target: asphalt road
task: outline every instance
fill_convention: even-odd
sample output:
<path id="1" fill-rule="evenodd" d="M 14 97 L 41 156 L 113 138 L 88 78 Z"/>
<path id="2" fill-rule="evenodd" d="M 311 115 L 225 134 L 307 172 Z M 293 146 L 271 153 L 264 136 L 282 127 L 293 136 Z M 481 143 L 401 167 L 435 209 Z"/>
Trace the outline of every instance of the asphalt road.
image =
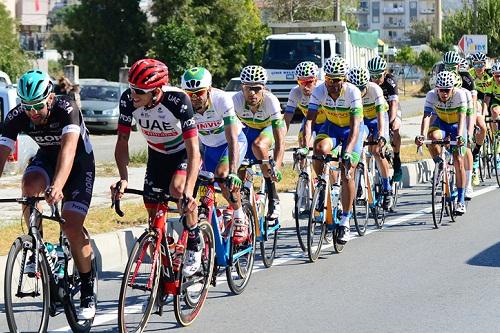
<path id="1" fill-rule="evenodd" d="M 500 191 L 492 181 L 476 189 L 476 196 L 468 206 L 467 214 L 454 223 L 445 222 L 439 230 L 434 229 L 430 212 L 430 186 L 426 184 L 405 190 L 397 213 L 390 216 L 383 230 L 370 229 L 364 237 L 351 239 L 342 254 L 332 254 L 332 248 L 326 249 L 316 263 L 310 264 L 298 246 L 290 213 L 284 212 L 284 227 L 280 232 L 277 258 L 272 268 L 263 269 L 260 262 L 244 293 L 238 296 L 232 296 L 225 282 L 220 282 L 217 287 L 210 289 L 209 297 L 200 315 L 191 328 L 182 330 L 176 325 L 172 303 L 167 304 L 163 316 L 152 316 L 146 331 L 223 332 L 243 330 L 247 332 L 320 332 L 329 331 L 352 332 L 500 332 L 500 314 L 498 310 L 500 259 L 500 226 L 498 222 Z M 102 274 L 99 284 L 99 304 L 93 332 L 117 332 L 116 312 L 122 267 Z M 50 332 L 70 332 L 63 314 L 50 319 Z M 3 317 L 0 323 L 0 331 L 8 331 Z"/>

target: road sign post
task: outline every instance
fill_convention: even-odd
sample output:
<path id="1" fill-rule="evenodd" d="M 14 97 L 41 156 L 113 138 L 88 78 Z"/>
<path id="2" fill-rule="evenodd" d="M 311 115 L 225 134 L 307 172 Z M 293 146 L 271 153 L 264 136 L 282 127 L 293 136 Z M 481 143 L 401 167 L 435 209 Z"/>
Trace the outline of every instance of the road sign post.
<path id="1" fill-rule="evenodd" d="M 463 35 L 458 43 L 458 47 L 460 51 L 464 54 L 470 54 L 480 52 L 487 54 L 488 50 L 488 40 L 487 35 Z"/>

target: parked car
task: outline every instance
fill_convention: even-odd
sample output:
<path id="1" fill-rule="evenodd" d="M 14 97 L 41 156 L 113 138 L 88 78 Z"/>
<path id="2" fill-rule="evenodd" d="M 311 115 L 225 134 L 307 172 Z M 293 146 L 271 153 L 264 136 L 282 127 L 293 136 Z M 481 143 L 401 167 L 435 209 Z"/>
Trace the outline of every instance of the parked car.
<path id="1" fill-rule="evenodd" d="M 231 96 L 235 94 L 241 90 L 241 81 L 239 77 L 234 77 L 229 81 L 224 90 Z"/>
<path id="2" fill-rule="evenodd" d="M 6 72 L 0 71 L 0 83 L 2 83 L 6 85 L 11 85 L 12 83 L 10 78 Z"/>
<path id="3" fill-rule="evenodd" d="M 118 123 L 119 113 L 119 102 L 122 92 L 127 89 L 127 85 L 122 83 L 108 81 L 104 79 L 79 79 L 81 89 L 80 96 L 82 107 L 82 112 L 85 123 L 88 129 L 92 131 L 116 131 Z"/>

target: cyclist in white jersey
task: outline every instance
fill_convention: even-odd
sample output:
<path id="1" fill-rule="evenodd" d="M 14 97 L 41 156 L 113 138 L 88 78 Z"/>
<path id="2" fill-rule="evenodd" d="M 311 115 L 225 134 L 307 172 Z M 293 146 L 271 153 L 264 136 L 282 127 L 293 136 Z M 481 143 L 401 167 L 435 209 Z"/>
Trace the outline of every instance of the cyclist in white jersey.
<path id="1" fill-rule="evenodd" d="M 274 160 L 276 164 L 274 172 L 271 171 L 268 165 L 262 165 L 262 170 L 264 174 L 265 185 L 268 190 L 269 195 L 268 218 L 274 220 L 278 219 L 280 212 L 279 199 L 275 184 L 281 180 L 282 176 L 280 169 L 282 164 L 284 152 L 284 138 L 286 131 L 284 122 L 281 113 L 281 107 L 277 97 L 267 90 L 265 86 L 267 82 L 267 74 L 264 68 L 260 66 L 246 66 L 241 72 L 240 77 L 242 84 L 242 90 L 233 96 L 234 107 L 237 115 L 245 126 L 243 130 L 248 142 L 248 146 L 245 158 L 261 160 L 269 159 L 269 151 L 274 141 Z"/>
<path id="2" fill-rule="evenodd" d="M 363 110 L 364 124 L 368 130 L 367 135 L 367 141 L 379 141 L 379 146 L 369 146 L 369 150 L 376 160 L 382 177 L 382 188 L 384 195 L 383 209 L 388 210 L 392 205 L 392 191 L 389 174 L 389 164 L 387 160 L 381 156 L 381 149 L 386 145 L 389 132 L 389 126 L 387 110 L 388 106 L 385 100 L 382 88 L 377 84 L 373 82 L 369 82 L 369 73 L 367 69 L 359 67 L 355 67 L 350 69 L 347 75 L 348 81 L 353 84 L 361 91 Z"/>
<path id="3" fill-rule="evenodd" d="M 467 98 L 465 92 L 454 88 L 455 82 L 455 75 L 451 72 L 447 71 L 439 72 L 436 78 L 436 88 L 427 93 L 421 127 L 421 134 L 414 139 L 417 146 L 421 146 L 425 135 L 432 140 L 443 139 L 447 137 L 457 141 L 457 145 L 453 147 L 453 160 L 456 172 L 458 199 L 456 210 L 457 215 L 466 213 L 464 192 L 465 178 L 465 168 L 463 155 L 465 154 L 465 146 L 467 139 L 466 117 L 467 107 Z M 429 151 L 435 163 L 441 163 L 440 152 L 440 146 L 436 145 L 429 145 Z"/>
<path id="4" fill-rule="evenodd" d="M 183 73 L 181 85 L 191 99 L 194 111 L 194 117 L 198 129 L 198 133 L 202 146 L 203 169 L 213 173 L 216 177 L 228 179 L 228 183 L 219 183 L 224 197 L 228 202 L 233 211 L 234 232 L 232 241 L 238 244 L 244 242 L 248 236 L 248 222 L 244 218 L 239 189 L 242 183 L 237 174 L 239 165 L 243 159 L 247 149 L 247 140 L 242 131 L 242 125 L 235 113 L 232 98 L 223 91 L 212 87 L 212 74 L 204 67 L 194 67 Z M 230 201 L 230 190 L 237 202 Z"/>

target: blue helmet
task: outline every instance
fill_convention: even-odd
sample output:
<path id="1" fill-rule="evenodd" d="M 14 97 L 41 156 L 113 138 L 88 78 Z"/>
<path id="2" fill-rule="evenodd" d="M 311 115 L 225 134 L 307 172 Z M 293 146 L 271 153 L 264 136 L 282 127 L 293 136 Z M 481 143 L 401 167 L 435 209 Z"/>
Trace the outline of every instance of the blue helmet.
<path id="1" fill-rule="evenodd" d="M 28 102 L 30 103 L 40 101 L 46 98 L 52 91 L 53 87 L 48 74 L 40 70 L 36 69 L 34 70 L 30 70 L 23 74 L 19 80 L 17 86 L 17 93 L 20 99 L 24 102 Z"/>

